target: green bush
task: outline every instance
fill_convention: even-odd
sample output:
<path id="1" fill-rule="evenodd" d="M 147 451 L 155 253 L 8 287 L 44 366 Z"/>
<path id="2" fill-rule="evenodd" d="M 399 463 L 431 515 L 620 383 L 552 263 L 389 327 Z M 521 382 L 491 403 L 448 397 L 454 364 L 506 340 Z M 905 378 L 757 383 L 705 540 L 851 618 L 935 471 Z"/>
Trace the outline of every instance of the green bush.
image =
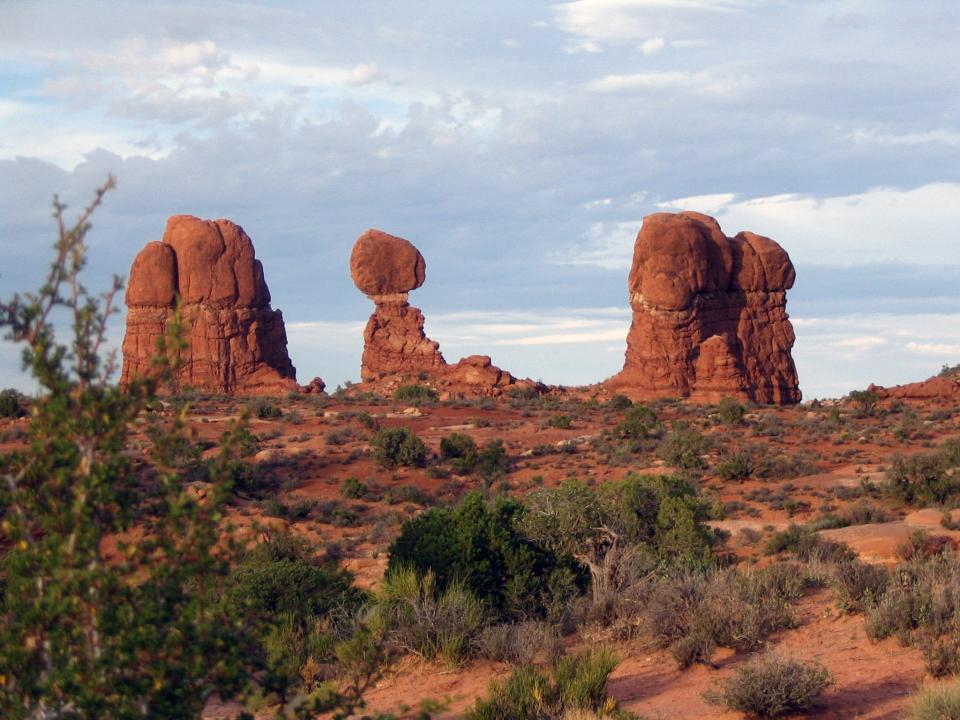
<path id="1" fill-rule="evenodd" d="M 473 471 L 479 461 L 477 446 L 473 439 L 469 435 L 458 433 L 453 433 L 441 439 L 440 446 L 440 453 L 442 458 L 450 461 L 454 469 L 461 474 L 466 474 Z"/>
<path id="2" fill-rule="evenodd" d="M 932 687 L 921 691 L 914 700 L 911 706 L 911 720 L 960 720 L 960 684 L 954 684 Z"/>
<path id="3" fill-rule="evenodd" d="M 606 483 L 595 489 L 576 479 L 567 480 L 560 487 L 539 490 L 526 498 L 527 511 L 521 521 L 525 532 L 537 542 L 564 556 L 576 556 L 590 571 L 594 603 L 603 603 L 616 594 L 625 581 L 630 566 L 646 559 L 653 566 L 704 566 L 712 563 L 711 548 L 717 538 L 703 522 L 710 517 L 710 507 L 684 479 L 666 476 L 630 476 L 619 482 Z"/>
<path id="4" fill-rule="evenodd" d="M 374 458 L 382 467 L 391 468 L 398 466 L 424 466 L 427 458 L 427 449 L 423 442 L 408 428 L 400 427 L 379 429 L 370 440 Z"/>
<path id="5" fill-rule="evenodd" d="M 479 493 L 470 493 L 454 508 L 433 508 L 403 524 L 400 534 L 389 548 L 388 574 L 411 568 L 421 575 L 431 572 L 435 575 L 437 588 L 442 591 L 456 581 L 462 581 L 466 589 L 488 604 L 496 614 L 519 617 L 544 616 L 553 604 L 560 603 L 577 593 L 584 584 L 583 578 L 576 573 L 576 566 L 570 558 L 558 555 L 536 544 L 518 530 L 518 522 L 525 512 L 523 506 L 515 500 L 501 499 L 490 505 Z"/>
<path id="6" fill-rule="evenodd" d="M 282 411 L 278 406 L 263 398 L 257 398 L 250 403 L 251 410 L 254 416 L 260 419 L 275 419 L 279 418 L 283 415 Z"/>
<path id="7" fill-rule="evenodd" d="M 572 418 L 567 415 L 558 414 L 552 416 L 547 420 L 546 425 L 547 427 L 559 429 L 570 429 L 573 424 Z"/>
<path id="8" fill-rule="evenodd" d="M 936 452 L 920 453 L 906 457 L 898 456 L 894 458 L 891 465 L 886 472 L 886 489 L 891 495 L 905 503 L 913 505 L 943 504 L 960 494 L 960 477 L 957 473 L 957 465 L 951 445 L 943 450 Z"/>
<path id="9" fill-rule="evenodd" d="M 346 570 L 333 566 L 317 565 L 297 551 L 284 553 L 284 548 L 261 548 L 250 555 L 229 577 L 224 592 L 224 601 L 233 612 L 255 624 L 283 613 L 291 614 L 304 623 L 310 618 L 325 615 L 339 607 L 355 607 L 364 598 L 363 593 L 352 586 L 353 578 Z M 264 544 L 271 547 L 273 541 Z"/>
<path id="10" fill-rule="evenodd" d="M 488 485 L 501 478 L 509 471 L 510 463 L 503 441 L 499 438 L 485 443 L 478 453 L 476 469 Z"/>
<path id="11" fill-rule="evenodd" d="M 710 449 L 711 445 L 710 441 L 692 427 L 677 427 L 664 438 L 657 450 L 659 457 L 672 467 L 683 469 L 705 469 L 706 464 L 702 456 Z"/>
<path id="12" fill-rule="evenodd" d="M 845 544 L 821 539 L 812 529 L 792 523 L 786 530 L 775 533 L 770 537 L 764 549 L 765 555 L 774 555 L 787 552 L 795 554 L 797 558 L 804 561 L 817 560 L 832 562 L 850 561 L 856 558 L 856 554 Z"/>
<path id="13" fill-rule="evenodd" d="M 346 498 L 356 500 L 361 499 L 367 494 L 367 486 L 355 477 L 348 477 L 343 482 L 341 488 L 341 495 Z"/>
<path id="14" fill-rule="evenodd" d="M 735 399 L 730 397 L 723 397 L 718 406 L 718 410 L 721 421 L 726 425 L 731 426 L 739 425 L 744 419 L 746 412 L 746 407 Z"/>
<path id="15" fill-rule="evenodd" d="M 873 415 L 879 402 L 880 398 L 877 392 L 873 390 L 856 390 L 850 392 L 847 398 L 856 408 L 858 413 L 861 417 L 865 417 Z"/>
<path id="16" fill-rule="evenodd" d="M 754 470 L 754 464 L 752 456 L 747 451 L 738 451 L 725 456 L 718 462 L 714 468 L 715 472 L 723 479 L 727 481 L 738 480 L 744 480 L 751 476 Z"/>
<path id="17" fill-rule="evenodd" d="M 620 437 L 636 441 L 642 441 L 652 437 L 658 437 L 662 431 L 662 425 L 653 410 L 647 406 L 642 404 L 636 405 L 631 405 L 624 418 L 618 425 L 615 432 Z"/>
<path id="18" fill-rule="evenodd" d="M 815 705 L 823 691 L 833 682 L 829 671 L 818 663 L 805 663 L 771 654 L 765 654 L 751 659 L 723 684 L 719 692 L 708 694 L 709 701 L 746 714 L 751 717 L 776 718 L 809 710 Z"/>
<path id="19" fill-rule="evenodd" d="M 623 411 L 633 406 L 633 402 L 626 395 L 620 394 L 616 394 L 607 401 L 606 406 L 609 410 L 616 411 Z"/>
<path id="20" fill-rule="evenodd" d="M 5 418 L 17 418 L 26 414 L 25 407 L 25 398 L 16 389 L 8 388 L 0 392 L 0 417 Z"/>
<path id="21" fill-rule="evenodd" d="M 416 406 L 424 404 L 433 404 L 437 402 L 439 397 L 437 391 L 429 387 L 413 384 L 399 386 L 394 393 L 394 400 L 400 402 L 406 402 Z"/>
<path id="22" fill-rule="evenodd" d="M 465 713 L 466 720 L 560 720 L 572 711 L 583 710 L 597 713 L 598 717 L 613 720 L 625 719 L 633 716 L 618 709 L 615 700 L 607 694 L 608 678 L 617 665 L 617 660 L 608 650 L 601 648 L 560 659 L 551 669 L 549 674 L 531 665 L 518 668 L 504 682 L 492 681 L 487 697 L 478 699 L 473 709 Z"/>

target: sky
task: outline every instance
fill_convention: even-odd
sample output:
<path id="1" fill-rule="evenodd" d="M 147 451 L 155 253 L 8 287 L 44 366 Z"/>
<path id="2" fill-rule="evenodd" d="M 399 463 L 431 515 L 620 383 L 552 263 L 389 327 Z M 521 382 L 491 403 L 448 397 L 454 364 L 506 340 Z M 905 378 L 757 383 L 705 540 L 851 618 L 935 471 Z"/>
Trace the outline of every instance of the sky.
<path id="1" fill-rule="evenodd" d="M 51 198 L 56 193 L 77 211 L 111 172 L 119 183 L 94 219 L 86 286 L 106 288 L 112 273 L 125 275 L 142 244 L 161 237 L 167 216 L 183 213 L 241 223 L 253 240 L 276 308 L 283 310 L 290 354 L 301 382 L 320 375 L 330 387 L 358 378 L 363 326 L 373 306 L 350 282 L 348 260 L 353 241 L 371 226 L 411 240 L 427 258 L 427 283 L 410 296 L 449 361 L 480 352 L 515 374 L 562 385 L 596 382 L 621 369 L 630 314 L 625 286 L 634 239 L 645 214 L 693 209 L 715 215 L 728 236 L 746 229 L 774 238 L 789 252 L 798 274 L 787 305 L 796 333 L 795 358 L 805 398 L 836 397 L 874 382 L 887 385 L 923 379 L 960 360 L 960 46 L 960 5 L 953 0 L 660 0 L 313 2 L 69 2 L 0 1 L 0 298 L 35 287 L 52 256 Z M 0 344 L 0 386 L 30 388 L 13 345 Z M 124 330 L 122 313 L 111 323 L 111 341 L 118 347 Z"/>

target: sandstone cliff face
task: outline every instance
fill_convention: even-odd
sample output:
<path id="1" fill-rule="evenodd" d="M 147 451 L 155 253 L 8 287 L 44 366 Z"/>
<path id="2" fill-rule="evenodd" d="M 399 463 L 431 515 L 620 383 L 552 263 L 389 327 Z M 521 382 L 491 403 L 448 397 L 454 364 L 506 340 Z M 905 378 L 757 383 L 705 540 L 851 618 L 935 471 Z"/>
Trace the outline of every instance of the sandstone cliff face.
<path id="1" fill-rule="evenodd" d="M 795 338 L 786 310 L 786 292 L 793 284 L 796 274 L 787 254 L 774 240 L 745 231 L 732 238 L 725 237 L 715 219 L 698 213 L 656 213 L 645 218 L 635 244 L 633 262 L 627 283 L 633 315 L 623 371 L 607 382 L 608 388 L 640 399 L 660 397 L 691 397 L 709 403 L 728 395 L 763 403 L 790 404 L 801 400 L 796 371 L 790 352 Z"/>
<path id="2" fill-rule="evenodd" d="M 180 356 L 182 365 L 177 377 L 178 384 L 206 392 L 243 395 L 282 394 L 296 389 L 295 369 L 288 358 L 282 313 L 270 307 L 270 298 L 261 263 L 255 259 L 253 244 L 241 227 L 228 220 L 207 221 L 183 214 L 169 218 L 162 242 L 149 242 L 133 260 L 125 300 L 128 309 L 123 351 L 122 386 L 135 378 L 156 376 L 153 360 L 157 351 L 157 343 L 172 320 L 179 295 L 186 345 Z"/>
<path id="3" fill-rule="evenodd" d="M 350 261 L 351 275 L 357 287 L 375 303 L 375 309 L 365 328 L 361 372 L 362 381 L 388 391 L 402 383 L 426 381 L 433 385 L 445 396 L 493 396 L 518 383 L 534 385 L 528 381 L 517 381 L 511 374 L 496 367 L 487 356 L 470 356 L 453 365 L 446 363 L 437 343 L 425 336 L 423 312 L 408 304 L 408 293 L 422 285 L 425 279 L 426 264 L 420 252 L 406 240 L 378 230 L 368 230 L 359 237 L 353 248 Z"/>

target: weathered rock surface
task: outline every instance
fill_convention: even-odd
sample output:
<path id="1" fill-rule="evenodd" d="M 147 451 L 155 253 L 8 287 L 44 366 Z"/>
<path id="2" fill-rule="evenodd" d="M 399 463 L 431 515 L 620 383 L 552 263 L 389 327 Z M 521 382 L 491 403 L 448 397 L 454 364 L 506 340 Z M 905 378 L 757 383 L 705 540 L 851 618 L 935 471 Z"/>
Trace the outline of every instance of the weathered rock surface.
<path id="1" fill-rule="evenodd" d="M 881 400 L 896 400 L 919 401 L 936 404 L 941 403 L 955 404 L 960 402 L 960 376 L 941 376 L 932 377 L 923 381 L 895 386 L 888 388 L 871 384 L 867 389 L 875 391 Z"/>
<path id="2" fill-rule="evenodd" d="M 746 231 L 731 238 L 724 235 L 715 219 L 697 212 L 657 213 L 646 217 L 636 240 L 628 287 L 633 316 L 623 371 L 606 382 L 608 388 L 640 399 L 659 397 L 690 397 L 712 403 L 727 395 L 764 403 L 788 404 L 798 402 L 801 397 L 791 351 L 795 338 L 786 310 L 786 292 L 793 284 L 796 274 L 788 255 L 774 240 Z"/>
<path id="3" fill-rule="evenodd" d="M 509 373 L 493 365 L 488 356 L 470 356 L 453 365 L 448 364 L 439 349 L 439 344 L 425 336 L 423 312 L 408 304 L 408 292 L 421 286 L 425 279 L 426 264 L 420 252 L 408 241 L 377 230 L 367 230 L 356 241 L 350 258 L 351 275 L 355 285 L 377 305 L 364 330 L 364 347 L 361 364 L 361 378 L 364 383 L 373 384 L 386 391 L 406 382 L 427 382 L 437 388 L 444 397 L 498 395 L 507 387 L 522 384 L 535 385 L 527 381 L 518 381 Z"/>
<path id="4" fill-rule="evenodd" d="M 176 377 L 179 385 L 206 392 L 243 395 L 280 394 L 296 389 L 295 370 L 287 354 L 285 330 L 281 311 L 272 309 L 261 263 L 255 259 L 253 244 L 242 227 L 228 220 L 209 221 L 186 215 L 170 217 L 162 241 L 147 243 L 132 264 L 125 301 L 128 308 L 121 381 L 124 386 L 137 377 L 156 377 L 157 344 L 174 317 L 178 296 L 180 300 L 186 347 L 180 354 L 181 366 Z"/>

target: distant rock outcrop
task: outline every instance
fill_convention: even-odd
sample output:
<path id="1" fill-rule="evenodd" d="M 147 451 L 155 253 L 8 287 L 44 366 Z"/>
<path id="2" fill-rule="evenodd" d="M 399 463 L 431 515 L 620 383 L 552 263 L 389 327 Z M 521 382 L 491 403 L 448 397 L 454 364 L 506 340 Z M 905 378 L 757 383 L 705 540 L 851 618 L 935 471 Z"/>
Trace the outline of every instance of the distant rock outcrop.
<path id="1" fill-rule="evenodd" d="M 928 380 L 885 388 L 881 386 L 871 385 L 867 389 L 876 392 L 879 399 L 884 400 L 900 400 L 925 402 L 933 404 L 955 404 L 960 402 L 960 374 L 931 376 Z"/>
<path id="2" fill-rule="evenodd" d="M 354 244 L 350 260 L 351 274 L 354 284 L 377 305 L 364 330 L 364 348 L 361 363 L 361 380 L 388 389 L 404 382 L 427 381 L 443 393 L 449 395 L 499 395 L 507 386 L 536 386 L 531 381 L 517 381 L 511 374 L 496 367 L 487 356 L 470 356 L 453 365 L 448 365 L 439 349 L 439 344 L 429 339 L 424 332 L 424 317 L 420 310 L 408 304 L 408 293 L 422 285 L 425 279 L 426 264 L 420 252 L 409 241 L 372 228 L 363 233 Z"/>
<path id="3" fill-rule="evenodd" d="M 287 341 L 281 312 L 270 308 L 270 298 L 261 263 L 255 259 L 253 243 L 240 226 L 228 220 L 208 221 L 184 214 L 169 218 L 162 241 L 149 242 L 133 260 L 125 300 L 128 309 L 123 349 L 122 385 L 136 378 L 156 376 L 157 343 L 173 318 L 179 296 L 186 346 L 180 353 L 181 366 L 177 376 L 178 383 L 204 392 L 247 395 L 274 395 L 296 390 L 295 370 L 287 354 Z"/>
<path id="4" fill-rule="evenodd" d="M 711 403 L 727 395 L 763 403 L 789 404 L 799 402 L 801 395 L 791 351 L 795 337 L 786 310 L 786 290 L 793 286 L 795 270 L 787 254 L 774 240 L 745 231 L 732 238 L 726 237 L 715 219 L 697 212 L 657 213 L 646 217 L 636 240 L 628 287 L 633 316 L 628 338 L 624 369 L 606 383 L 608 388 L 640 399 L 659 397 L 689 397 Z"/>

